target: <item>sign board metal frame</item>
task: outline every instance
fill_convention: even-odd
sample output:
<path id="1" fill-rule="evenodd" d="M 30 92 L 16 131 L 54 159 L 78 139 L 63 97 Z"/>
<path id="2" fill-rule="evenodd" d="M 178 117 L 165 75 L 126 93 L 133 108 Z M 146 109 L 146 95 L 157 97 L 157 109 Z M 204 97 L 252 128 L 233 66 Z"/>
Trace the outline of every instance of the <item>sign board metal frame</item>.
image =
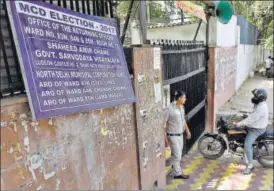
<path id="1" fill-rule="evenodd" d="M 16 1 L 12 0 L 7 2 L 7 8 L 21 69 L 32 114 L 34 119 L 46 118 L 83 112 L 135 102 L 136 101 L 133 90 L 122 46 L 121 42 L 117 33 L 116 20 L 87 15 L 40 1 Z M 81 46 L 86 46 L 86 49 L 92 50 L 89 55 L 83 53 L 81 57 L 78 54 L 78 58 L 90 58 L 92 60 L 86 60 L 82 61 L 87 68 L 77 67 L 81 64 L 76 61 L 67 67 L 59 68 L 55 65 L 50 69 L 46 67 L 38 67 L 38 63 L 37 50 L 46 50 L 48 42 L 52 40 L 47 36 L 40 39 L 35 39 L 33 33 L 26 34 L 26 28 L 23 32 L 23 27 L 28 26 L 27 22 L 28 17 L 37 18 L 42 22 L 47 21 L 52 28 L 53 23 L 70 27 L 79 27 L 80 20 L 85 30 L 98 34 L 95 39 L 93 35 L 94 44 L 88 45 L 83 41 L 77 43 L 69 41 L 65 42 L 57 38 L 56 42 L 67 46 L 72 45 L 79 51 Z M 76 102 L 66 103 L 70 100 L 75 100 L 76 98 L 65 92 L 73 92 L 75 91 L 63 86 L 53 88 L 40 86 L 37 70 L 42 71 L 50 70 L 54 72 L 51 76 L 46 76 L 49 81 L 55 82 L 56 75 L 62 70 L 65 78 L 70 81 L 77 80 L 81 84 L 77 96 L 83 98 Z M 78 20 L 76 25 L 64 23 L 70 19 L 58 20 L 55 15 L 56 22 L 52 17 L 48 18 L 51 12 L 62 15 L 60 17 Z M 65 55 L 66 51 L 57 48 L 56 52 L 51 54 L 54 61 L 47 59 L 53 63 L 60 63 L 60 55 Z M 57 104 L 53 105 L 48 105 L 43 96 L 51 96 L 50 93 L 46 93 L 52 91 L 56 98 Z M 100 39 L 96 39 L 98 36 L 105 37 L 102 44 L 96 44 Z M 62 89 L 63 94 L 58 95 L 64 103 L 58 102 L 57 90 L 60 93 Z M 70 71 L 74 71 L 74 74 L 85 74 L 87 75 L 74 77 Z M 96 66 L 101 68 L 92 69 L 90 64 L 94 64 L 96 60 Z M 96 80 L 101 83 L 93 86 L 91 80 Z M 38 14 L 40 8 L 46 16 L 42 16 Z M 98 49 L 98 54 L 101 52 L 102 55 L 97 56 L 94 49 Z M 23 8 L 22 3 L 29 6 L 29 9 Z M 31 5 L 37 14 L 31 13 Z M 55 32 L 66 33 L 56 28 L 57 32 L 52 29 Z M 99 92 L 100 89 L 103 93 L 96 93 L 95 86 Z M 36 26 L 40 30 L 49 30 L 43 28 Z M 68 58 L 64 58 L 67 62 L 72 56 Z M 92 100 L 86 100 L 87 96 Z M 28 13 L 23 13 L 23 11 L 28 11 Z M 88 28 L 90 26 L 94 27 L 92 29 Z M 30 41 L 30 36 L 34 39 Z M 83 84 L 81 80 L 86 80 Z M 79 36 L 75 39 L 80 38 L 83 36 Z M 98 75 L 96 79 L 94 74 Z M 59 79 L 58 83 L 63 81 Z"/>

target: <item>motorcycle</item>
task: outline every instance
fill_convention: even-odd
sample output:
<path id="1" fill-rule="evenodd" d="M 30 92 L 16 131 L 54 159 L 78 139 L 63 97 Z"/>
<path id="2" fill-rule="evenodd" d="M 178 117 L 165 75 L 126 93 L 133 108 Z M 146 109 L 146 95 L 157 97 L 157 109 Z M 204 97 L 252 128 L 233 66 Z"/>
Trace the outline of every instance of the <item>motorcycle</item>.
<path id="1" fill-rule="evenodd" d="M 273 78 L 274 76 L 274 66 L 272 65 L 270 69 L 269 68 L 268 72 L 266 72 L 267 79 L 268 78 Z"/>
<path id="2" fill-rule="evenodd" d="M 217 122 L 217 134 L 213 133 L 206 133 L 199 139 L 198 144 L 198 149 L 201 155 L 208 159 L 217 159 L 222 156 L 227 149 L 230 153 L 235 154 L 242 157 L 244 156 L 244 144 L 247 133 L 246 127 L 241 130 L 231 130 L 232 124 L 231 126 L 228 122 L 231 117 L 226 121 L 221 117 Z M 268 127 L 266 132 L 262 135 L 257 138 L 253 145 L 253 158 L 259 162 L 263 167 L 268 168 L 273 168 L 273 128 Z M 243 116 L 244 119 L 247 116 Z"/>

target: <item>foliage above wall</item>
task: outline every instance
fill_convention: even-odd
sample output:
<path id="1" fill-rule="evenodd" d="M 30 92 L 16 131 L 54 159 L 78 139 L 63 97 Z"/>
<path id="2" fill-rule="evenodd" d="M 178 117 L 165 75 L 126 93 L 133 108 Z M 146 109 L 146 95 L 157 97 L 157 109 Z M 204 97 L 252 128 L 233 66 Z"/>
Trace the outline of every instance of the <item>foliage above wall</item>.
<path id="1" fill-rule="evenodd" d="M 258 30 L 258 37 L 259 43 L 263 45 L 268 49 L 273 51 L 273 10 L 274 12 L 273 5 L 273 1 L 232 1 L 232 4 L 236 14 L 243 16 L 246 19 L 252 24 L 256 26 Z"/>
<path id="2" fill-rule="evenodd" d="M 146 12 L 148 20 L 148 22 L 153 23 L 163 23 L 167 24 L 175 22 L 180 22 L 183 20 L 182 17 L 187 18 L 189 22 L 190 21 L 195 21 L 200 19 L 196 17 L 195 17 L 191 14 L 182 12 L 181 9 L 177 8 L 174 0 L 168 0 L 162 1 L 155 0 L 151 1 L 147 1 L 147 8 Z M 126 17 L 130 3 L 130 0 L 119 0 L 121 1 L 117 1 L 118 5 L 116 10 L 117 16 L 122 21 L 124 21 Z M 138 10 L 140 1 L 135 0 L 133 6 L 131 15 L 131 19 L 136 20 L 138 19 Z M 196 3 L 200 4 L 201 3 L 197 1 L 193 2 Z"/>
<path id="3" fill-rule="evenodd" d="M 234 10 L 234 14 L 240 15 L 244 17 L 251 24 L 255 25 L 258 30 L 258 34 L 257 38 L 258 40 L 258 44 L 262 44 L 265 48 L 273 51 L 273 1 L 230 1 L 232 5 Z M 173 22 L 174 15 L 178 15 L 177 20 L 184 14 L 184 18 L 191 16 L 187 13 L 182 13 L 175 5 L 173 0 L 167 0 L 163 1 L 147 1 L 150 9 L 147 9 L 147 14 L 149 14 L 149 19 L 151 23 L 168 23 Z M 126 17 L 126 16 L 130 2 L 129 0 L 123 0 L 119 1 L 118 0 L 117 15 L 122 22 Z M 135 1 L 132 10 L 131 19 L 138 19 L 138 9 L 139 1 Z M 198 5 L 205 6 L 201 1 L 191 1 Z M 200 18 L 192 17 L 188 19 L 191 21 L 198 20 Z"/>

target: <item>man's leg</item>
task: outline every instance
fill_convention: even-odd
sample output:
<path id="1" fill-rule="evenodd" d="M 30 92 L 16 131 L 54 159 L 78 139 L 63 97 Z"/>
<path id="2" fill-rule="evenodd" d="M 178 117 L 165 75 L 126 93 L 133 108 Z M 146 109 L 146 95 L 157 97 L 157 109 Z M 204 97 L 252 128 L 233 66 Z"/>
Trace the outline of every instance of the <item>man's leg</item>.
<path id="1" fill-rule="evenodd" d="M 265 75 L 268 76 L 269 68 L 266 68 L 266 70 Z"/>
<path id="2" fill-rule="evenodd" d="M 246 139 L 245 138 L 244 148 L 245 152 L 244 153 L 245 160 L 247 167 L 244 173 L 245 174 L 250 174 L 253 170 L 254 168 L 252 163 L 253 159 L 253 149 L 252 145 L 257 138 L 264 133 L 266 129 L 258 129 L 250 128 L 249 130 L 248 128 L 248 133 Z"/>
<path id="3" fill-rule="evenodd" d="M 182 170 L 180 165 L 181 157 L 182 153 L 181 144 L 180 136 L 170 136 L 169 138 L 170 142 L 170 146 L 172 155 L 168 161 L 168 165 L 172 165 L 173 166 L 172 173 L 173 176 L 178 176 L 182 174 Z"/>
<path id="4" fill-rule="evenodd" d="M 181 149 L 182 153 L 181 154 L 183 153 L 184 145 L 184 136 L 181 136 Z M 183 174 L 183 171 L 182 174 L 180 177 L 177 177 L 178 178 L 188 179 L 189 177 L 189 175 Z M 176 178 L 176 177 L 175 177 L 175 178 Z"/>

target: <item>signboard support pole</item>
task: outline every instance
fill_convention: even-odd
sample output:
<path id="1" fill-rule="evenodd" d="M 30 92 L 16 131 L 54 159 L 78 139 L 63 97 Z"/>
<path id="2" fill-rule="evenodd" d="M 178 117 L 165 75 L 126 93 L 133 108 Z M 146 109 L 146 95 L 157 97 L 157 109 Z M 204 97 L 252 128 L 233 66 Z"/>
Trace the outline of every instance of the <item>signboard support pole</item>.
<path id="1" fill-rule="evenodd" d="M 184 12 L 181 8 L 180 12 L 181 16 L 181 24 L 184 24 Z"/>
<path id="2" fill-rule="evenodd" d="M 123 28 L 123 32 L 121 38 L 122 44 L 123 44 L 125 39 L 126 33 L 126 32 L 128 25 L 130 17 L 132 11 L 133 3 L 134 5 L 134 0 L 131 0 L 127 14 L 125 23 Z"/>
<path id="3" fill-rule="evenodd" d="M 195 35 L 193 41 L 196 41 L 196 38 L 200 28 L 202 21 L 202 19 L 200 19 L 198 26 L 196 30 Z M 207 38 L 207 37 L 206 36 L 206 38 Z"/>
<path id="4" fill-rule="evenodd" d="M 147 38 L 147 31 L 146 16 L 146 1 L 144 0 L 143 1 L 139 1 L 140 5 L 139 3 L 139 17 L 140 27 L 140 31 L 142 39 L 142 44 L 146 44 Z"/>

